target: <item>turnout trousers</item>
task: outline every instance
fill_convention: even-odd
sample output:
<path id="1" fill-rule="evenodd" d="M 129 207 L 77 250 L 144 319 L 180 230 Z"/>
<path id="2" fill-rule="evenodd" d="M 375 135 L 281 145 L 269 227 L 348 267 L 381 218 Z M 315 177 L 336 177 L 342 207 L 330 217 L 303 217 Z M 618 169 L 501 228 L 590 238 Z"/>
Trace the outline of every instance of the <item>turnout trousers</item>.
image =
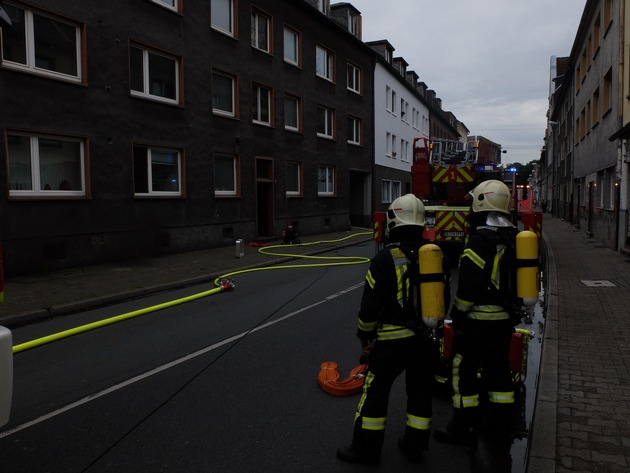
<path id="1" fill-rule="evenodd" d="M 453 404 L 456 420 L 462 423 L 461 427 L 477 427 L 478 414 L 480 403 L 480 393 L 482 386 L 488 395 L 490 423 L 500 423 L 509 420 L 509 413 L 514 405 L 514 389 L 509 362 L 509 350 L 513 329 L 510 321 L 474 321 L 468 320 L 464 334 L 456 334 L 454 341 L 454 355 L 452 369 Z"/>
<path id="2" fill-rule="evenodd" d="M 421 451 L 428 448 L 432 410 L 432 389 L 435 367 L 439 354 L 436 347 L 430 339 L 420 335 L 392 340 L 377 340 L 369 362 L 369 368 L 355 417 L 352 446 L 356 450 L 373 454 L 380 454 L 382 447 L 387 416 L 389 398 L 392 385 L 398 376 L 405 372 L 407 403 L 406 410 L 407 418 L 404 438 L 406 443 Z"/>

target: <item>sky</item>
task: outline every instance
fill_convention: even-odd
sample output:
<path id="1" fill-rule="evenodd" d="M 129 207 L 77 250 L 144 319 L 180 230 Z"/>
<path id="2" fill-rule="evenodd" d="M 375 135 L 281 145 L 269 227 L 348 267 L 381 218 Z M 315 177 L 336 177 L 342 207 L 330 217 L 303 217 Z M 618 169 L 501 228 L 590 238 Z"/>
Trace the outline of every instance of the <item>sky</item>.
<path id="1" fill-rule="evenodd" d="M 408 64 L 407 71 L 413 70 L 442 101 L 443 110 L 452 112 L 470 131 L 470 135 L 481 135 L 500 145 L 506 151 L 501 162 L 526 164 L 539 159 L 546 126 L 550 78 L 550 61 L 552 56 L 562 57 L 570 55 L 586 0 L 349 0 L 362 14 L 363 42 L 386 39 L 395 49 L 393 57 L 403 57 Z"/>

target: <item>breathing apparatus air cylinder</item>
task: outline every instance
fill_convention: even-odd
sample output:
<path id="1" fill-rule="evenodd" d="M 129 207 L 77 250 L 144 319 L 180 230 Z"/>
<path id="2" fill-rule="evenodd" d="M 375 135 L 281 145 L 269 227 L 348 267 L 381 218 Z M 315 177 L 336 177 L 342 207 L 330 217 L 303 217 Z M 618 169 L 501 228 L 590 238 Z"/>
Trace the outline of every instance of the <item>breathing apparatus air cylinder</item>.
<path id="1" fill-rule="evenodd" d="M 517 282 L 517 297 L 522 298 L 525 306 L 530 307 L 535 305 L 538 299 L 538 238 L 533 231 L 525 230 L 518 233 L 516 237 Z"/>
<path id="2" fill-rule="evenodd" d="M 443 255 L 440 248 L 434 244 L 425 244 L 419 250 L 418 262 L 419 260 L 420 284 L 421 306 L 423 323 L 430 328 L 437 328 L 443 321 L 445 317 L 444 293 Z"/>

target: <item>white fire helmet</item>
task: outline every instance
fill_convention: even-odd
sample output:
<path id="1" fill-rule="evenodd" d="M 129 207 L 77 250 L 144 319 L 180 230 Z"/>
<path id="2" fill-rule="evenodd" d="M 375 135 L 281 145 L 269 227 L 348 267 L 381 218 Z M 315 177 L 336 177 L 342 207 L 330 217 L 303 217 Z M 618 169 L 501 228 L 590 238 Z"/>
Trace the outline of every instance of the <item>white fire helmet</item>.
<path id="1" fill-rule="evenodd" d="M 473 212 L 489 212 L 494 211 L 509 214 L 511 197 L 509 189 L 503 182 L 496 180 L 489 180 L 481 183 L 474 188 L 470 193 L 472 197 L 472 208 Z"/>
<path id="2" fill-rule="evenodd" d="M 421 200 L 414 195 L 410 193 L 394 199 L 387 211 L 387 228 L 388 232 L 395 228 L 409 225 L 420 226 L 425 226 L 425 210 L 424 205 Z"/>

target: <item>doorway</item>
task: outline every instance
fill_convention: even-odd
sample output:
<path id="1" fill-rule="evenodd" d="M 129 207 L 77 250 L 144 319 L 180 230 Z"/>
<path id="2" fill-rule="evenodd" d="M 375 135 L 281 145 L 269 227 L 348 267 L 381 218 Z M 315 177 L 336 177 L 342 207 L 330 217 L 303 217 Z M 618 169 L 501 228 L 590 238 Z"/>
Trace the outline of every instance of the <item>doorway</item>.
<path id="1" fill-rule="evenodd" d="M 270 238 L 275 236 L 274 227 L 274 162 L 272 158 L 262 158 L 256 157 L 256 208 L 257 230 L 257 238 Z"/>

